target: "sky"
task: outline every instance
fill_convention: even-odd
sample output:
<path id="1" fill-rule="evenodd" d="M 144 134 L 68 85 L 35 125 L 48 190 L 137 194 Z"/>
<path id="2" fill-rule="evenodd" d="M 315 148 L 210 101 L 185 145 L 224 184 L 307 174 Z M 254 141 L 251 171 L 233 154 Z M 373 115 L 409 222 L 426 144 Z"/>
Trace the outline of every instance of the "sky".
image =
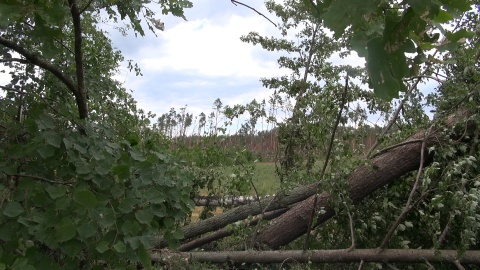
<path id="1" fill-rule="evenodd" d="M 279 76 L 289 74 L 287 70 L 283 70 L 278 67 L 277 60 L 282 54 L 278 52 L 270 52 L 252 44 L 241 42 L 240 37 L 254 31 L 262 35 L 281 37 L 279 30 L 266 19 L 242 5 L 235 6 L 228 0 L 193 0 L 193 8 L 185 10 L 185 15 L 188 21 L 171 16 L 158 16 L 165 24 L 165 31 L 156 31 L 157 37 L 151 31 L 143 37 L 125 36 L 108 26 L 100 26 L 108 31 L 115 47 L 121 50 L 126 59 L 134 60 L 142 70 L 143 77 L 136 77 L 134 73 L 128 73 L 125 64 L 117 78 L 127 88 L 134 90 L 133 95 L 140 108 L 160 114 L 166 113 L 173 107 L 177 109 L 188 105 L 187 110 L 195 116 L 204 111 L 207 115 L 212 111 L 213 102 L 218 98 L 226 105 L 246 104 L 255 99 L 259 102 L 269 97 L 274 91 L 261 86 L 260 78 Z M 277 23 L 279 19 L 268 13 L 262 1 L 254 0 L 241 1 L 254 8 Z M 346 60 L 351 64 L 363 65 L 364 61 L 356 56 Z"/>

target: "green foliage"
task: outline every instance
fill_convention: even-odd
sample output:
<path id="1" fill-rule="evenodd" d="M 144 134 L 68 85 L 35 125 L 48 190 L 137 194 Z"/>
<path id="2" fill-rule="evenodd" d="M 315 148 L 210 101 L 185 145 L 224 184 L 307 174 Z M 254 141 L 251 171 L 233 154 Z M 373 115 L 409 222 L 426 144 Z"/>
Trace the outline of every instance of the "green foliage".
<path id="1" fill-rule="evenodd" d="M 165 152 L 165 138 L 152 130 L 148 119 L 155 116 L 136 109 L 136 103 L 126 89 L 112 79 L 124 57 L 112 48 L 111 42 L 96 25 L 103 19 L 99 14 L 101 9 L 106 9 L 110 20 L 129 18 L 135 33 L 145 34 L 140 24 L 142 14 L 151 30 L 155 14 L 146 6 L 150 2 L 94 1 L 69 1 L 68 6 L 64 1 L 0 1 L 1 56 L 9 70 L 11 82 L 1 88 L 5 91 L 0 100 L 0 189 L 2 194 L 0 204 L 0 267 L 18 269 L 134 268 L 137 263 L 149 269 L 150 263 L 149 252 L 158 236 L 162 235 L 173 245 L 180 238 L 177 227 L 193 208 L 190 196 L 192 178 L 182 163 L 178 162 Z M 192 6 L 189 1 L 158 1 L 164 14 L 170 13 L 183 17 L 183 8 Z M 85 100 L 88 118 L 79 120 L 75 111 L 80 109 L 82 92 L 72 82 L 84 82 Z M 81 44 L 78 36 L 74 37 L 75 30 L 81 30 Z M 79 7 L 81 14 L 74 15 L 74 5 Z M 30 61 L 11 57 L 16 53 Z M 81 29 L 73 23 L 80 18 Z"/>
<path id="2" fill-rule="evenodd" d="M 7 266 L 12 266 L 22 257 L 29 266 L 63 268 L 93 267 L 97 265 L 112 267 L 138 262 L 144 264 L 150 260 L 146 250 L 152 248 L 156 237 L 163 232 L 169 241 L 175 242 L 179 237 L 175 235 L 176 227 L 192 209 L 190 197 L 191 176 L 185 173 L 183 167 L 167 156 L 158 152 L 131 147 L 128 141 L 116 142 L 106 135 L 106 128 L 100 125 L 93 125 L 88 128 L 88 138 L 74 131 L 54 129 L 57 119 L 45 114 L 37 120 L 24 125 L 30 131 L 23 144 L 5 143 L 1 149 L 1 155 L 8 158 L 2 162 L 2 190 L 4 205 L 0 214 L 0 222 L 5 225 L 0 228 L 0 236 L 4 250 L 0 259 Z M 15 138 L 14 130 L 6 130 L 5 137 L 11 143 Z M 19 173 L 7 169 L 21 163 L 25 164 Z"/>
<path id="3" fill-rule="evenodd" d="M 399 97 L 399 92 L 405 92 L 406 88 L 403 79 L 409 76 L 417 75 L 418 65 L 425 62 L 424 52 L 434 48 L 440 51 L 453 51 L 458 48 L 465 38 L 472 38 L 474 33 L 465 29 L 446 30 L 441 24 L 451 22 L 472 8 L 469 0 L 449 1 L 399 1 L 377 0 L 364 1 L 360 0 L 351 1 L 347 0 L 319 1 L 303 0 L 304 4 L 308 7 L 310 13 L 335 33 L 337 38 L 346 34 L 351 36 L 348 43 L 359 55 L 366 58 L 370 86 L 378 97 L 388 100 Z M 440 32 L 445 38 L 440 40 Z M 413 58 L 407 55 L 414 53 Z"/>

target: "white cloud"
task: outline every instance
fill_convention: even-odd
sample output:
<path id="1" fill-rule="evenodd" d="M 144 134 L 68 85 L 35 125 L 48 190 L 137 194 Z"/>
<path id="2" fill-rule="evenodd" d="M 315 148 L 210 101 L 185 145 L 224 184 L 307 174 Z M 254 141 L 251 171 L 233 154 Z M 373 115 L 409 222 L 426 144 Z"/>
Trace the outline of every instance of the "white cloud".
<path id="1" fill-rule="evenodd" d="M 258 78 L 278 75 L 279 71 L 276 62 L 263 59 L 255 59 L 253 55 L 255 51 L 261 49 L 240 41 L 239 37 L 253 30 L 263 32 L 272 29 L 261 16 L 243 17 L 233 15 L 223 24 L 207 19 L 200 19 L 180 23 L 170 29 L 166 30 L 156 42 L 142 49 L 140 56 L 140 65 L 145 69 L 156 72 L 169 71 L 178 71 L 211 77 L 223 77 L 242 78 L 249 77 Z"/>

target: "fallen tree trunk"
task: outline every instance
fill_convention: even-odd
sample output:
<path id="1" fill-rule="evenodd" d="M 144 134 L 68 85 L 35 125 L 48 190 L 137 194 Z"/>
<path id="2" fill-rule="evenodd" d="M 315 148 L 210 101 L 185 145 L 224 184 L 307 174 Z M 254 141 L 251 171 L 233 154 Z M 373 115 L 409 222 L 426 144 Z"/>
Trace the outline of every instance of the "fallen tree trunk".
<path id="1" fill-rule="evenodd" d="M 462 256 L 458 256 L 458 251 L 454 250 L 432 250 L 404 249 L 388 249 L 381 252 L 377 249 L 359 249 L 349 251 L 344 249 L 342 250 L 327 250 L 305 251 L 234 251 L 212 252 L 158 252 L 151 255 L 152 261 L 161 262 L 166 262 L 172 259 L 179 259 L 190 260 L 198 262 L 223 263 L 306 263 L 310 262 L 315 263 L 341 263 L 362 262 L 405 263 L 423 263 L 427 262 L 431 263 L 444 262 L 468 264 L 480 264 L 480 251 L 465 251 Z"/>
<path id="2" fill-rule="evenodd" d="M 413 135 L 403 144 L 384 153 L 373 158 L 367 165 L 363 165 L 358 168 L 348 177 L 349 195 L 353 203 L 357 203 L 376 190 L 385 185 L 418 168 L 421 161 L 420 154 L 425 131 L 421 131 Z M 300 203 L 278 218 L 260 232 L 255 240 L 262 245 L 265 245 L 272 249 L 277 249 L 291 242 L 306 233 L 311 219 L 311 212 L 323 209 L 323 214 L 319 214 L 316 219 L 316 225 L 320 224 L 332 217 L 335 213 L 334 209 L 328 205 L 330 195 L 325 192 L 319 195 L 315 195 Z M 436 140 L 434 134 L 426 139 L 426 147 L 433 145 Z M 426 162 L 431 161 L 431 156 L 427 156 Z M 315 206 L 315 196 L 317 197 Z"/>
<path id="3" fill-rule="evenodd" d="M 237 221 L 244 220 L 250 216 L 254 216 L 262 213 L 288 207 L 290 205 L 301 201 L 311 196 L 315 193 L 315 184 L 304 186 L 294 189 L 288 194 L 284 195 L 278 194 L 274 197 L 262 199 L 258 202 L 246 205 L 242 205 L 234 208 L 216 216 L 190 224 L 182 228 L 182 232 L 185 240 L 213 231 L 215 231 Z M 169 244 L 160 237 L 155 246 L 157 248 L 163 248 Z"/>
<path id="4" fill-rule="evenodd" d="M 259 198 L 256 196 L 200 196 L 193 198 L 195 206 L 213 206 L 217 207 L 222 206 L 236 206 L 255 203 L 258 203 L 261 199 L 271 197 L 273 198 L 273 196 L 266 195 L 268 196 L 263 196 Z"/>
<path id="5" fill-rule="evenodd" d="M 215 231 L 237 221 L 245 219 L 249 216 L 257 215 L 265 211 L 271 211 L 282 208 L 288 207 L 292 204 L 302 201 L 278 218 L 272 221 L 270 225 L 258 233 L 255 241 L 266 245 L 270 248 L 276 249 L 289 243 L 305 233 L 308 227 L 313 206 L 314 195 L 317 191 L 315 183 L 292 190 L 288 195 L 278 195 L 273 198 L 265 198 L 256 203 L 239 206 L 216 216 L 190 224 L 182 228 L 185 240 L 193 238 L 208 232 Z M 418 168 L 420 161 L 420 153 L 425 131 L 420 131 L 395 147 L 380 153 L 370 160 L 369 164 L 360 167 L 351 174 L 348 180 L 350 197 L 355 204 L 379 188 Z M 316 210 L 322 208 L 326 211 L 317 217 L 317 226 L 336 214 L 328 204 L 329 194 L 323 193 L 317 196 Z M 447 119 L 447 125 L 450 126 L 466 116 L 466 111 L 461 111 Z M 439 142 L 435 132 L 426 139 L 426 148 Z M 168 245 L 161 237 L 156 244 L 156 248 L 163 248 Z M 426 162 L 430 160 L 431 156 L 426 155 Z"/>

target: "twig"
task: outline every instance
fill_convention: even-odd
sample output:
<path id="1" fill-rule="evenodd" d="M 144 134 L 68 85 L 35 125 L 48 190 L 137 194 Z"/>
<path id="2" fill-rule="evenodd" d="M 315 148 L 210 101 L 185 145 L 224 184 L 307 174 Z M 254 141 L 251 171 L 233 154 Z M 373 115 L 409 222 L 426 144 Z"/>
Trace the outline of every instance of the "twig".
<path id="1" fill-rule="evenodd" d="M 263 14 L 262 13 L 258 11 L 254 8 L 250 6 L 235 0 L 231 0 L 232 4 L 233 4 L 237 6 L 237 4 L 239 4 L 251 9 L 252 10 L 256 12 L 258 14 L 262 16 L 269 21 L 276 27 L 278 26 L 271 20 Z"/>
<path id="2" fill-rule="evenodd" d="M 358 270 L 362 270 L 363 269 L 364 261 L 365 260 L 361 260 L 359 265 Z"/>
<path id="3" fill-rule="evenodd" d="M 65 181 L 61 182 L 48 179 L 43 177 L 31 175 L 21 174 L 6 174 L 13 177 L 26 177 L 36 179 L 45 182 L 53 184 L 59 184 L 63 185 L 74 186 L 72 185 L 76 183 L 74 182 L 67 182 Z"/>
<path id="4" fill-rule="evenodd" d="M 369 158 L 375 149 L 380 143 L 379 139 L 378 138 L 379 137 L 383 137 L 391 128 L 396 122 L 405 102 L 408 98 L 411 93 L 417 86 L 421 80 L 422 76 L 427 73 L 430 67 L 430 64 L 422 73 L 421 75 L 417 76 L 418 78 L 409 88 L 406 92 L 404 97 L 400 102 L 392 116 L 391 120 L 390 121 L 387 126 L 378 137 L 377 136 L 377 139 L 374 144 L 369 150 L 365 156 L 367 158 Z"/>
<path id="5" fill-rule="evenodd" d="M 425 259 L 425 263 L 428 267 L 430 269 L 435 269 L 435 268 L 429 261 Z"/>
<path id="6" fill-rule="evenodd" d="M 419 76 L 414 76 L 407 78 L 403 79 L 406 81 L 417 79 L 420 79 L 425 78 L 434 80 L 440 83 L 444 83 L 445 81 L 440 79 L 433 76 L 425 75 L 417 75 Z"/>
<path id="7" fill-rule="evenodd" d="M 384 250 L 387 244 L 395 232 L 400 223 L 404 220 L 407 215 L 412 208 L 412 203 L 413 197 L 418 187 L 423 170 L 424 163 L 425 157 L 425 148 L 426 142 L 430 135 L 431 131 L 433 127 L 430 127 L 426 134 L 422 143 L 420 156 L 420 163 L 416 179 L 412 188 L 406 204 L 402 212 L 399 216 L 386 235 L 378 249 L 380 252 Z"/>
<path id="8" fill-rule="evenodd" d="M 324 175 L 329 162 L 330 156 L 332 151 L 335 138 L 336 131 L 340 122 L 344 107 L 347 102 L 347 95 L 348 89 L 349 75 L 347 71 L 345 82 L 344 92 L 343 93 L 339 111 L 336 120 L 331 136 L 330 141 L 322 171 L 319 179 L 322 179 Z M 315 208 L 317 201 L 317 195 L 314 196 L 313 204 L 305 239 L 303 251 L 307 250 L 309 242 L 314 218 L 315 214 Z M 317 183 L 316 188 L 318 194 L 319 183 Z"/>
<path id="9" fill-rule="evenodd" d="M 356 245 L 355 237 L 354 232 L 354 226 L 353 217 L 348 206 L 348 204 L 346 204 L 346 208 L 349 219 L 349 223 L 351 238 L 351 246 L 346 250 L 350 251 L 354 249 Z"/>
<path id="10" fill-rule="evenodd" d="M 418 139 L 414 140 L 411 140 L 399 143 L 382 149 L 377 152 L 373 155 L 370 157 L 373 158 L 383 153 L 395 148 L 405 145 L 413 143 L 416 143 L 423 142 L 423 139 Z"/>
<path id="11" fill-rule="evenodd" d="M 90 6 L 93 1 L 94 0 L 89 0 L 89 2 L 80 10 L 79 14 L 80 14 L 84 13 L 89 6 Z"/>
<path id="12" fill-rule="evenodd" d="M 465 270 L 465 269 L 461 264 L 459 260 L 458 259 L 454 261 L 453 262 L 458 269 L 461 270 Z"/>
<path id="13" fill-rule="evenodd" d="M 29 64 L 29 61 L 25 60 L 26 59 L 16 58 L 6 58 L 4 59 L 0 59 L 0 63 L 9 62 L 18 62 L 24 64 Z"/>

